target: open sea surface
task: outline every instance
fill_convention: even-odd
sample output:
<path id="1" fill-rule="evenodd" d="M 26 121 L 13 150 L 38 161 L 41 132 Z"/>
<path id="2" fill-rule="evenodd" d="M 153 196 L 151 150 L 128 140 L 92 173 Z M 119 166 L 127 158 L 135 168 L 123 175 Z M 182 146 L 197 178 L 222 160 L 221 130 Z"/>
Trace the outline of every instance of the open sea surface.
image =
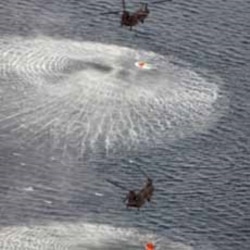
<path id="1" fill-rule="evenodd" d="M 154 241 L 157 250 L 250 250 L 250 41 L 250 4 L 248 0 L 191 1 L 178 0 L 149 6 L 151 12 L 147 20 L 131 30 L 120 27 L 119 15 L 101 15 L 102 11 L 121 10 L 121 1 L 101 0 L 94 1 L 88 0 L 9 0 L 0 2 L 0 250 L 77 250 L 144 249 L 145 242 Z M 151 204 L 147 204 L 139 211 L 126 208 L 122 201 L 129 189 L 140 189 L 146 179 L 141 169 L 153 178 L 156 190 Z M 139 61 L 146 61 L 151 69 L 139 69 L 134 64 Z M 128 10 L 138 8 L 138 1 L 126 1 Z M 107 179 L 119 183 L 123 188 L 118 188 L 110 184 Z"/>

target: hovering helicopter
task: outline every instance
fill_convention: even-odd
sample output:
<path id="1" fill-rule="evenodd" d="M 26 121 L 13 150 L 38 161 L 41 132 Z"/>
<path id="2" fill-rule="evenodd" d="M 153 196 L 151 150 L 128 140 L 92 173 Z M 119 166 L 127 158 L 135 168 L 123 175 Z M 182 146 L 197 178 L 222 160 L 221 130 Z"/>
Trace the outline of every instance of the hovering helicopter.
<path id="1" fill-rule="evenodd" d="M 103 15 L 114 14 L 118 14 L 122 13 L 121 16 L 121 22 L 120 20 L 121 26 L 129 26 L 130 28 L 131 31 L 132 29 L 132 27 L 137 25 L 140 23 L 144 23 L 144 21 L 148 16 L 150 12 L 147 3 L 141 3 L 141 5 L 139 9 L 132 13 L 126 10 L 126 7 L 125 0 L 122 0 L 122 11 L 115 11 L 105 12 L 101 14 Z M 156 1 L 149 3 L 151 4 L 155 4 L 172 1 L 173 0 L 158 0 L 160 1 Z"/>
<path id="2" fill-rule="evenodd" d="M 128 191 L 128 192 L 124 200 L 123 200 L 125 204 L 126 201 L 126 207 L 134 207 L 138 209 L 139 210 L 146 202 L 150 202 L 153 195 L 154 189 L 153 183 L 152 179 L 148 177 L 148 176 L 142 169 L 138 167 L 143 174 L 146 178 L 146 182 L 142 189 L 141 190 L 137 192 L 133 190 Z M 111 180 L 106 180 L 106 181 L 119 188 L 123 190 L 125 190 L 127 189 L 118 183 Z"/>
<path id="3" fill-rule="evenodd" d="M 139 211 L 140 207 L 144 205 L 146 201 L 150 202 L 154 191 L 153 181 L 148 176 L 146 182 L 146 183 L 141 190 L 137 193 L 133 190 L 130 190 L 127 195 L 124 201 L 125 203 L 127 200 L 126 206 L 129 207 L 134 207 L 138 208 Z"/>

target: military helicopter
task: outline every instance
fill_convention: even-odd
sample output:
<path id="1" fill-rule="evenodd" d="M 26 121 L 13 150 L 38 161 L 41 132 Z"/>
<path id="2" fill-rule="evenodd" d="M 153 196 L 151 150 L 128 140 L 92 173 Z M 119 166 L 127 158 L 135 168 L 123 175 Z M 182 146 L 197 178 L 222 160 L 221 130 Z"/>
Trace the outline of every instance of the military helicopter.
<path id="1" fill-rule="evenodd" d="M 153 195 L 154 189 L 153 182 L 151 178 L 138 166 L 137 166 L 146 178 L 146 182 L 144 186 L 137 192 L 133 190 L 128 191 L 128 192 L 124 200 L 122 201 L 127 204 L 126 205 L 127 208 L 132 207 L 136 208 L 139 210 L 146 202 L 150 202 Z M 115 186 L 123 190 L 126 190 L 126 188 L 114 181 L 106 179 L 106 181 Z"/>
<path id="2" fill-rule="evenodd" d="M 121 26 L 129 26 L 130 28 L 131 31 L 132 29 L 132 27 L 137 25 L 140 23 L 144 23 L 144 21 L 148 16 L 150 12 L 147 3 L 141 3 L 141 5 L 139 9 L 132 13 L 126 10 L 126 7 L 125 0 L 122 0 L 122 11 L 113 11 L 101 13 L 103 15 L 114 14 L 118 14 L 122 13 L 121 16 L 121 22 L 120 20 Z M 160 1 L 156 1 L 149 3 L 151 4 L 155 4 L 172 1 L 173 0 L 158 0 Z"/>
<path id="3" fill-rule="evenodd" d="M 143 206 L 144 205 L 146 201 L 150 202 L 154 191 L 153 181 L 148 176 L 146 182 L 146 183 L 140 191 L 136 193 L 134 190 L 130 190 L 127 195 L 124 201 L 124 202 L 128 202 L 126 204 L 127 208 L 130 207 L 135 207 L 139 210 L 141 206 Z"/>

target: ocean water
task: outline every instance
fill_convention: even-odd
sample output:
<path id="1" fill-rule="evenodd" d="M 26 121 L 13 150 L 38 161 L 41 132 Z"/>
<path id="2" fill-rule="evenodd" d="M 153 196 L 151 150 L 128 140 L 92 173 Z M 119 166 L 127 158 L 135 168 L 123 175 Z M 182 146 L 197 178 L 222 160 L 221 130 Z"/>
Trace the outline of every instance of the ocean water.
<path id="1" fill-rule="evenodd" d="M 120 1 L 85 1 L 9 0 L 0 4 L 0 214 L 0 249 L 78 249 L 143 249 L 146 242 L 153 241 L 157 249 L 176 250 L 248 250 L 250 245 L 250 171 L 249 167 L 250 109 L 249 65 L 250 61 L 250 2 L 241 0 L 213 1 L 192 1 L 175 0 L 161 4 L 149 5 L 151 13 L 145 24 L 136 26 L 132 31 L 120 27 L 118 15 L 101 15 L 100 13 L 121 8 Z M 140 189 L 146 178 L 141 169 L 153 178 L 156 190 L 151 204 L 146 204 L 140 211 L 126 209 L 122 201 L 128 189 Z M 135 67 L 136 61 L 145 61 L 152 67 L 146 70 Z M 133 10 L 139 5 L 136 1 L 127 1 L 128 10 Z M 123 188 L 116 187 L 108 183 L 110 179 L 120 184 Z"/>

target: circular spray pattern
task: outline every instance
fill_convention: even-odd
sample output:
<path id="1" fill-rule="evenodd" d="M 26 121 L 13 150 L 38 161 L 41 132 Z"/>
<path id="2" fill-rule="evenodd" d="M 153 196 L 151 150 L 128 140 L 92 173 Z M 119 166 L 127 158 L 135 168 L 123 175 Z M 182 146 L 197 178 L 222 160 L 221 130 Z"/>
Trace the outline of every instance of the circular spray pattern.
<path id="1" fill-rule="evenodd" d="M 125 250 L 129 249 L 138 250 L 144 249 L 145 244 L 148 242 L 154 242 L 156 249 L 181 250 L 192 250 L 192 247 L 176 242 L 161 238 L 157 235 L 146 233 L 147 234 L 141 233 L 137 230 L 132 228 L 118 228 L 111 226 L 105 225 L 77 223 L 56 223 L 43 226 L 33 226 L 27 227 L 23 226 L 13 227 L 6 227 L 2 232 L 0 229 L 0 246 L 2 250 L 21 250 L 25 249 L 27 250 L 42 249 L 65 250 L 78 250 L 82 249 L 99 250 L 99 249 L 104 250 L 116 249 Z"/>
<path id="2" fill-rule="evenodd" d="M 47 38 L 32 39 L 16 38 L 6 39 L 0 40 L 0 57 L 1 61 L 0 70 L 1 83 L 0 90 L 2 98 L 0 105 L 0 133 L 8 133 L 21 143 L 39 145 L 39 147 L 62 148 L 65 152 L 73 149 L 83 153 L 88 149 L 95 150 L 99 149 L 112 150 L 124 149 L 129 150 L 140 145 L 147 144 L 151 146 L 171 139 L 176 139 L 204 129 L 213 118 L 215 111 L 214 105 L 218 97 L 218 86 L 191 70 L 171 63 L 168 58 L 152 52 L 140 51 L 119 46 L 88 42 L 78 42 L 67 40 L 54 40 Z M 152 65 L 152 69 L 142 70 L 134 65 L 139 61 L 143 61 Z"/>

